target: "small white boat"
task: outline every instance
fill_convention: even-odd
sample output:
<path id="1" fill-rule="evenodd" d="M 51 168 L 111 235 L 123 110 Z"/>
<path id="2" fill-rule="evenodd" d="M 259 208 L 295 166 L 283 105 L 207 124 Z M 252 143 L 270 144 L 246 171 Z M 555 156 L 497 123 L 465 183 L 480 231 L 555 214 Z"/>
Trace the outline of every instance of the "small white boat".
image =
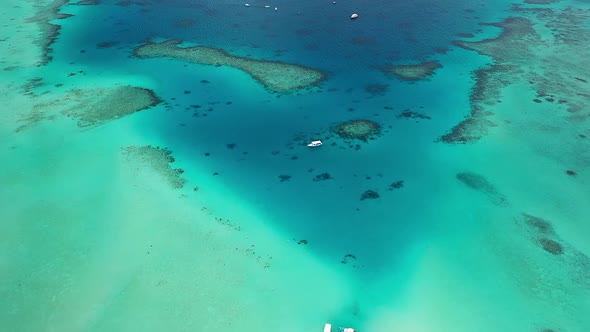
<path id="1" fill-rule="evenodd" d="M 321 140 L 317 140 L 315 141 L 310 142 L 312 143 L 307 144 L 308 147 L 314 147 L 321 146 L 323 144 Z"/>
<path id="2" fill-rule="evenodd" d="M 340 332 L 357 332 L 354 330 L 356 329 L 350 328 L 339 327 Z M 330 323 L 326 323 L 324 327 L 324 332 L 332 332 L 332 326 Z"/>
<path id="3" fill-rule="evenodd" d="M 270 5 L 266 5 L 263 7 L 267 8 L 270 8 Z"/>
<path id="4" fill-rule="evenodd" d="M 360 16 L 356 13 L 354 13 L 351 15 L 351 19 L 355 19 L 359 17 Z"/>
<path id="5" fill-rule="evenodd" d="M 248 7 L 251 5 L 249 3 L 245 3 L 244 6 Z"/>

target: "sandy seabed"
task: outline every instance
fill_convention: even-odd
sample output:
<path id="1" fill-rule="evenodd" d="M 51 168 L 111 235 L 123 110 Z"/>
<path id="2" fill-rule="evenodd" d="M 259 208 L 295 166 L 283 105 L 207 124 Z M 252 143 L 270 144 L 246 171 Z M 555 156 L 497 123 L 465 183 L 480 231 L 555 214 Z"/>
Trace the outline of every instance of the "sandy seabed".
<path id="1" fill-rule="evenodd" d="M 587 217 L 588 175 L 583 173 L 586 159 L 562 157 L 576 155 L 573 143 L 544 150 L 543 133 L 574 134 L 573 130 L 555 130 L 545 122 L 531 129 L 526 113 L 506 118 L 513 124 L 500 126 L 491 133 L 497 140 L 482 140 L 477 147 L 467 145 L 459 152 L 454 146 L 444 146 L 432 153 L 432 160 L 455 172 L 462 181 L 440 179 L 446 195 L 424 213 L 434 220 L 445 220 L 431 231 L 436 235 L 408 252 L 407 276 L 383 274 L 367 283 L 315 256 L 311 246 L 297 245 L 290 237 L 270 227 L 263 209 L 253 205 L 216 180 L 210 180 L 194 195 L 191 178 L 203 171 L 196 165 L 182 165 L 182 157 L 125 119 L 160 110 L 157 106 L 109 118 L 81 131 L 78 120 L 85 119 L 76 113 L 46 111 L 42 106 L 59 99 L 63 111 L 80 106 L 80 99 L 33 79 L 43 76 L 44 44 L 36 41 L 43 34 L 39 25 L 28 21 L 43 5 L 43 1 L 27 2 L 8 0 L 0 17 L 3 21 L 16 20 L 0 33 L 10 51 L 1 59 L 7 69 L 0 79 L 1 97 L 7 104 L 0 111 L 0 159 L 4 166 L 0 178 L 0 201 L 7 202 L 0 211 L 0 269 L 6 277 L 0 281 L 0 320 L 9 331 L 220 331 L 319 331 L 325 322 L 347 324 L 333 320 L 351 311 L 358 312 L 361 331 L 399 330 L 424 332 L 447 331 L 587 331 L 590 290 L 590 272 Z M 518 105 L 518 97 L 532 92 L 517 84 L 503 91 L 504 105 Z M 550 223 L 551 232 L 530 223 L 530 214 Z M 562 251 L 549 252 L 542 239 L 548 238 L 562 246 Z M 89 77 L 100 90 L 113 82 Z M 564 164 L 573 165 L 578 172 L 575 178 L 567 175 Z M 469 159 L 476 174 L 464 169 L 463 159 Z M 546 176 L 541 184 L 534 174 L 559 174 L 564 177 Z M 403 284 L 401 294 L 395 294 L 392 285 Z M 590 134 L 578 126 L 576 135 Z M 136 87 L 157 90 L 156 84 Z M 350 304 L 358 302 L 364 305 L 351 310 Z M 508 154 L 511 162 L 488 162 L 504 160 Z M 472 194 L 464 199 L 464 190 Z"/>

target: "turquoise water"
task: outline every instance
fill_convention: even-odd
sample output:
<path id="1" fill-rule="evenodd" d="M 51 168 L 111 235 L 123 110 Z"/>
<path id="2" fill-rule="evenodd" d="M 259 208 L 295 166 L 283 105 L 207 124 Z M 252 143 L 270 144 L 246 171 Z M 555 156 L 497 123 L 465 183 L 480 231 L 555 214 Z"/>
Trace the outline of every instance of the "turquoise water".
<path id="1" fill-rule="evenodd" d="M 9 300 L 0 305 L 0 317 L 10 331 L 149 331 L 236 330 L 319 331 L 326 322 L 367 331 L 590 331 L 590 313 L 589 174 L 587 109 L 573 122 L 559 105 L 533 103 L 536 91 L 519 81 L 503 82 L 500 104 L 493 107 L 495 124 L 481 140 L 468 144 L 445 144 L 438 139 L 470 113 L 470 94 L 476 82 L 472 72 L 495 63 L 493 58 L 452 45 L 460 33 L 474 33 L 474 40 L 498 37 L 500 28 L 479 25 L 521 15 L 510 2 L 408 1 L 359 3 L 350 1 L 255 2 L 249 8 L 236 1 L 150 1 L 122 5 L 113 0 L 105 0 L 94 6 L 64 6 L 61 11 L 75 15 L 56 22 L 63 26 L 53 48 L 53 60 L 45 66 L 6 71 L 4 96 L 15 109 L 35 108 L 13 87 L 32 77 L 43 77 L 44 85 L 33 91 L 59 97 L 65 90 L 130 84 L 152 89 L 165 103 L 85 131 L 63 116 L 44 122 L 27 131 L 14 133 L 15 118 L 5 110 L 0 157 L 6 166 L 0 197 L 7 204 L 3 212 L 0 296 Z M 327 72 L 329 77 L 317 87 L 288 94 L 271 93 L 247 74 L 235 68 L 198 65 L 170 58 L 138 59 L 131 56 L 133 49 L 147 40 L 181 39 L 188 45 L 216 47 L 238 56 L 298 64 Z M 151 145 L 169 148 L 186 181 L 184 189 L 169 189 L 156 176 L 136 165 L 127 169 L 119 149 L 132 145 Z M 329 130 L 338 123 L 353 119 L 369 119 L 380 124 L 384 132 L 373 140 L 348 144 Z M 385 76 L 379 66 L 436 60 L 442 65 L 428 81 L 406 82 Z M 588 54 L 585 48 L 574 54 L 558 53 L 559 43 L 547 43 L 547 53 L 531 58 L 531 68 L 556 54 L 572 63 L 576 77 L 590 81 L 588 69 L 575 61 Z M 554 234 L 537 234 L 522 213 L 550 221 Z M 524 7 L 562 10 L 571 5 L 589 18 L 588 4 L 564 2 Z M 538 242 L 543 235 L 561 243 L 563 252 L 553 255 Z M 428 118 L 400 118 L 403 111 L 419 112 Z M 367 189 L 380 193 L 377 199 L 360 199 Z M 311 150 L 305 143 L 320 138 L 324 146 Z M 377 84 L 386 87 L 383 93 L 371 93 L 366 87 Z M 322 173 L 330 173 L 331 180 L 313 181 Z M 586 24 L 579 40 L 590 39 Z M 471 183 L 457 174 L 475 174 Z M 348 17 L 355 11 L 361 16 L 353 22 Z M 402 188 L 389 188 L 396 181 L 403 181 Z M 566 91 L 549 91 L 566 99 Z"/>

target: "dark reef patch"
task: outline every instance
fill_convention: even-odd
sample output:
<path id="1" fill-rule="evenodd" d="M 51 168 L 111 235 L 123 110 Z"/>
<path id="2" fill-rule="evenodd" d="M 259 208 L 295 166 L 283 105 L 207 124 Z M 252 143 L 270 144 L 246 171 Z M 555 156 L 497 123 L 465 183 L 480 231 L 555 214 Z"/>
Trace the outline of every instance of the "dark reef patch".
<path id="1" fill-rule="evenodd" d="M 35 90 L 44 85 L 43 78 L 39 77 L 35 77 L 27 80 L 26 81 L 21 87 L 22 92 L 26 95 L 34 97 L 35 95 L 34 89 Z"/>
<path id="2" fill-rule="evenodd" d="M 109 48 L 114 46 L 119 43 L 118 42 L 106 41 L 105 41 L 97 44 L 96 47 L 102 49 Z"/>
<path id="3" fill-rule="evenodd" d="M 475 35 L 471 33 L 460 32 L 460 33 L 455 34 L 459 37 L 466 38 L 471 38 L 475 37 Z"/>
<path id="4" fill-rule="evenodd" d="M 368 199 L 377 199 L 381 196 L 376 191 L 372 190 L 367 190 L 361 194 L 360 199 L 362 201 Z"/>
<path id="5" fill-rule="evenodd" d="M 539 243 L 545 251 L 546 251 L 554 255 L 559 255 L 563 254 L 563 246 L 558 242 L 554 240 L 546 238 L 541 238 L 540 240 L 539 238 Z"/>
<path id="6" fill-rule="evenodd" d="M 425 80 L 429 78 L 434 74 L 437 69 L 442 68 L 441 64 L 435 61 L 427 61 L 429 62 L 418 63 L 420 64 L 397 65 L 391 65 L 382 67 L 381 71 L 387 75 L 393 77 L 406 81 L 416 81 Z"/>
<path id="7" fill-rule="evenodd" d="M 365 142 L 370 139 L 373 139 L 381 134 L 381 126 L 377 123 L 373 121 L 364 119 L 358 119 L 356 120 L 352 120 L 341 123 L 332 128 L 333 132 L 342 138 L 346 139 L 355 140 L 360 140 Z"/>
<path id="8" fill-rule="evenodd" d="M 181 168 L 174 169 L 170 166 L 174 161 L 171 150 L 164 148 L 148 146 L 129 146 L 121 149 L 128 162 L 132 162 L 134 167 L 138 164 L 160 174 L 173 188 L 178 189 L 183 187 L 186 181 L 181 175 L 184 171 Z"/>
<path id="9" fill-rule="evenodd" d="M 555 232 L 550 222 L 542 218 L 523 213 L 523 218 L 526 224 L 531 227 L 537 232 L 544 235 L 548 235 L 554 236 Z"/>
<path id="10" fill-rule="evenodd" d="M 391 191 L 396 189 L 400 189 L 404 186 L 404 182 L 403 180 L 399 180 L 394 182 L 389 185 L 388 190 Z"/>
<path id="11" fill-rule="evenodd" d="M 354 261 L 358 258 L 355 255 L 351 254 L 345 254 L 341 261 L 342 264 L 347 264 L 352 261 Z"/>
<path id="12" fill-rule="evenodd" d="M 280 182 L 285 182 L 290 180 L 292 176 L 288 175 L 279 175 Z"/>
<path id="13" fill-rule="evenodd" d="M 82 5 L 87 6 L 94 5 L 98 5 L 103 1 L 101 0 L 79 0 L 81 1 L 73 2 L 69 3 L 69 5 Z"/>
<path id="14" fill-rule="evenodd" d="M 194 19 L 190 18 L 187 18 L 183 19 L 179 19 L 174 22 L 174 24 L 176 27 L 183 28 L 188 28 L 193 26 L 193 25 L 198 22 Z"/>
<path id="15" fill-rule="evenodd" d="M 472 189 L 482 193 L 486 195 L 491 202 L 496 205 L 503 206 L 508 204 L 507 200 L 484 176 L 474 173 L 468 172 L 457 173 L 456 178 L 468 187 Z"/>
<path id="16" fill-rule="evenodd" d="M 431 117 L 421 113 L 417 112 L 409 111 L 410 110 L 405 110 L 396 116 L 397 118 L 416 119 L 424 119 L 429 120 L 432 118 Z"/>
<path id="17" fill-rule="evenodd" d="M 319 181 L 323 181 L 333 179 L 331 175 L 329 173 L 325 172 L 320 174 L 319 174 L 313 177 L 313 181 L 317 182 Z"/>
<path id="18" fill-rule="evenodd" d="M 530 4 L 534 4 L 541 5 L 557 3 L 558 2 L 562 0 L 524 0 L 525 3 Z"/>
<path id="19" fill-rule="evenodd" d="M 370 84 L 365 87 L 365 91 L 374 96 L 377 96 L 382 95 L 386 93 L 388 89 L 388 85 L 382 84 Z"/>

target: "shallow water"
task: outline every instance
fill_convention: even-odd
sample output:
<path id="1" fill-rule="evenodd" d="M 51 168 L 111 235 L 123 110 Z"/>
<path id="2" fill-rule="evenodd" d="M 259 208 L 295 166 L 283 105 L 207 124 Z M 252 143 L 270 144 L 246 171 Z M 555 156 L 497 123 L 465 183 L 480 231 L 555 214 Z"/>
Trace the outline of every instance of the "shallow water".
<path id="1" fill-rule="evenodd" d="M 438 139 L 470 114 L 476 69 L 487 68 L 495 59 L 453 45 L 461 33 L 474 33 L 473 41 L 497 37 L 502 29 L 478 24 L 523 15 L 511 2 L 415 1 L 358 3 L 349 1 L 257 2 L 248 7 L 234 1 L 182 1 L 124 2 L 105 0 L 96 5 L 62 7 L 62 12 L 74 15 L 54 22 L 63 26 L 52 48 L 53 60 L 44 66 L 6 70 L 1 80 L 8 107 L 2 111 L 0 154 L 4 167 L 0 197 L 6 204 L 2 211 L 0 271 L 6 276 L 0 284 L 0 317 L 11 331 L 240 330 L 319 331 L 325 322 L 370 331 L 590 331 L 590 268 L 588 184 L 590 126 L 583 110 L 574 122 L 562 105 L 533 102 L 536 92 L 519 79 L 501 83 L 500 103 L 488 106 L 494 122 L 478 140 L 469 144 L 446 144 Z M 169 58 L 137 59 L 132 50 L 148 40 L 181 39 L 185 44 L 220 48 L 233 55 L 305 66 L 326 72 L 328 78 L 318 86 L 291 93 L 273 93 L 245 72 L 226 66 L 205 66 Z M 77 128 L 74 120 L 58 114 L 15 133 L 31 109 L 53 110 L 77 102 L 63 96 L 68 89 L 107 88 L 128 84 L 151 89 L 164 103 L 92 128 Z M 121 154 L 121 147 L 147 145 L 169 148 L 186 182 L 182 189 L 169 188 L 160 172 Z M 380 66 L 414 63 L 437 60 L 442 66 L 427 80 L 409 82 L 383 75 Z M 355 118 L 379 122 L 383 132 L 372 140 L 347 142 L 330 130 L 336 125 Z M 551 237 L 563 246 L 562 254 L 553 255 L 540 245 L 543 236 L 525 222 L 523 212 L 549 221 L 556 232 Z M 526 8 L 544 8 L 551 17 L 572 5 L 583 18 L 590 15 L 587 3 L 563 2 L 551 5 L 522 5 Z M 578 54 L 562 54 L 578 79 L 590 80 Z M 536 53 L 529 66 L 540 66 L 555 52 L 548 32 L 539 28 L 546 40 L 547 56 Z M 43 84 L 26 96 L 20 86 L 33 77 L 43 77 Z M 311 150 L 305 143 L 322 138 L 324 146 Z M 367 189 L 379 193 L 378 199 L 360 199 Z M 401 117 L 402 112 L 415 112 L 420 118 Z M 584 24 L 578 38 L 590 38 Z M 565 98 L 565 90 L 547 92 Z M 353 11 L 361 15 L 356 21 L 348 19 Z M 325 172 L 331 179 L 313 180 Z"/>

